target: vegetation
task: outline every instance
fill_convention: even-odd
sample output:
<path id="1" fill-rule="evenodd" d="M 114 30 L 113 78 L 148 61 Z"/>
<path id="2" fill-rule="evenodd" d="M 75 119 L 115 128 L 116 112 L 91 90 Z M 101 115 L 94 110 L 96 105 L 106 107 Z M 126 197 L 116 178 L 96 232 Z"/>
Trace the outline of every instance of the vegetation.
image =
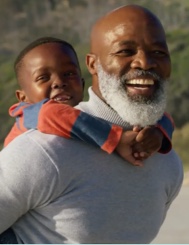
<path id="1" fill-rule="evenodd" d="M 172 76 L 170 82 L 167 110 L 174 118 L 177 130 L 174 135 L 173 144 L 183 160 L 187 169 L 187 163 L 189 165 L 187 158 L 187 147 L 189 143 L 189 79 L 188 59 L 189 55 L 189 28 L 188 24 L 189 20 L 189 1 L 187 0 L 126 0 L 106 0 L 105 2 L 101 0 L 48 0 L 44 1 L 32 0 L 0 0 L 0 30 L 1 34 L 0 47 L 0 109 L 0 144 L 2 144 L 4 138 L 14 121 L 8 114 L 8 109 L 16 100 L 14 93 L 17 85 L 13 69 L 13 63 L 15 58 L 21 49 L 30 42 L 39 37 L 44 36 L 53 36 L 62 38 L 72 43 L 75 47 L 79 57 L 84 77 L 86 81 L 85 94 L 85 101 L 88 98 L 87 89 L 90 85 L 90 76 L 85 65 L 85 55 L 89 49 L 89 35 L 90 29 L 95 20 L 108 11 L 122 5 L 132 3 L 142 5 L 150 9 L 157 14 L 165 27 L 172 60 Z"/>
<path id="2" fill-rule="evenodd" d="M 183 163 L 184 169 L 185 171 L 189 171 L 188 149 L 189 141 L 189 123 L 185 125 L 185 126 L 180 129 L 175 130 L 173 137 L 173 146 L 175 150 L 179 155 Z"/>

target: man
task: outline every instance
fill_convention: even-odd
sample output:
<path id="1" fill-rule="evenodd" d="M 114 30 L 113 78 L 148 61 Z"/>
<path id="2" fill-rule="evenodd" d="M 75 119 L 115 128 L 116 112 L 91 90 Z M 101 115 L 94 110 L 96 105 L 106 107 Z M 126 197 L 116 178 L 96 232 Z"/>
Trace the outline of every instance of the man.
<path id="1" fill-rule="evenodd" d="M 179 192 L 182 182 L 183 174 L 181 162 L 173 150 L 166 154 L 157 153 L 147 159 L 143 168 L 138 168 L 131 165 L 115 154 L 110 155 L 86 143 L 61 138 L 56 136 L 43 134 L 36 130 L 31 130 L 13 140 L 0 154 L 0 185 L 1 189 L 0 200 L 0 233 L 11 226 L 19 243 L 150 243 L 157 234 L 164 219 L 170 205 Z M 87 65 L 92 75 L 93 84 L 89 91 L 90 97 L 88 102 L 81 102 L 78 108 L 90 114 L 124 127 L 128 129 L 135 125 L 141 126 L 152 125 L 161 117 L 165 109 L 166 87 L 171 68 L 170 59 L 163 28 L 156 16 L 147 10 L 139 6 L 128 5 L 115 10 L 100 19 L 93 28 L 91 36 L 91 52 L 87 57 Z"/>

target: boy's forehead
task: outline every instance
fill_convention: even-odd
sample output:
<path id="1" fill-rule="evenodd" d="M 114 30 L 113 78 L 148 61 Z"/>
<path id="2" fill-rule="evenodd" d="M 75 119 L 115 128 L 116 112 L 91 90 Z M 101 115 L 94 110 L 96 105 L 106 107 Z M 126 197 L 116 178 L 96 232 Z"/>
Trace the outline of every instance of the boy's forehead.
<path id="1" fill-rule="evenodd" d="M 78 59 L 74 49 L 72 49 L 69 45 L 65 45 L 62 43 L 55 42 L 53 43 L 47 43 L 39 45 L 34 47 L 25 54 L 22 59 L 18 72 L 19 79 L 23 78 L 24 74 L 28 77 L 28 74 L 33 74 L 40 71 L 43 71 L 43 69 L 58 70 L 62 70 L 60 69 L 74 67 L 80 71 L 80 67 Z"/>
<path id="2" fill-rule="evenodd" d="M 25 56 L 26 56 L 33 53 L 43 53 L 47 52 L 47 53 L 51 54 L 51 51 L 57 52 L 57 51 L 64 54 L 64 53 L 68 54 L 69 53 L 73 53 L 75 56 L 75 53 L 73 49 L 69 46 L 65 44 L 56 42 L 52 43 L 47 43 L 41 44 L 37 46 L 32 48 L 32 49 L 27 52 Z"/>
<path id="3" fill-rule="evenodd" d="M 76 62 L 77 65 L 79 65 L 77 57 L 75 52 L 71 47 L 67 45 L 62 43 L 55 42 L 53 43 L 45 43 L 37 46 L 33 48 L 24 55 L 23 59 L 23 63 L 31 63 L 32 61 L 33 60 L 41 58 L 42 59 L 51 59 L 62 60 L 66 59 L 69 60 L 69 59 L 75 62 Z"/>

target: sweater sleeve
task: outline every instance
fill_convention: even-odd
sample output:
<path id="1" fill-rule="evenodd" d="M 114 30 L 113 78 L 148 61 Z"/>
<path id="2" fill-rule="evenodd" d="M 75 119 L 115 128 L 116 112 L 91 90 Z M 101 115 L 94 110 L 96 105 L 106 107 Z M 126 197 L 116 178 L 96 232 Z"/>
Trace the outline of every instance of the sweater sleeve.
<path id="1" fill-rule="evenodd" d="M 123 130 L 120 126 L 113 125 L 103 120 L 89 115 L 83 112 L 68 105 L 58 103 L 54 101 L 50 100 L 42 106 L 39 114 L 37 127 L 39 131 L 49 134 L 53 134 L 64 137 L 69 138 L 78 139 L 83 141 L 97 146 L 109 153 L 112 153 L 115 149 L 121 137 Z"/>
<path id="2" fill-rule="evenodd" d="M 161 148 L 160 148 L 159 152 L 165 154 L 169 152 L 172 148 L 172 141 L 171 143 L 172 136 L 174 129 L 174 122 L 172 118 L 169 114 L 165 112 L 163 116 L 158 122 L 156 126 L 157 127 L 160 129 L 164 136 Z"/>
<path id="3" fill-rule="evenodd" d="M 15 138 L 29 129 L 35 129 L 37 128 L 38 120 L 38 115 L 42 105 L 48 101 L 48 99 L 45 99 L 36 104 L 32 104 L 24 102 L 17 103 L 13 105 L 9 108 L 9 115 L 12 117 L 14 117 L 16 122 L 14 124 L 12 128 L 6 137 L 4 141 L 4 147 L 6 146 Z"/>
<path id="4" fill-rule="evenodd" d="M 49 99 L 45 99 L 40 102 L 35 104 L 31 104 L 22 102 L 14 105 L 9 109 L 9 113 L 12 117 L 16 117 L 16 122 L 8 135 L 5 140 L 4 145 L 5 146 L 17 136 L 29 129 L 37 129 L 43 133 L 52 134 L 63 137 L 68 138 L 78 139 L 83 141 L 97 146 L 108 153 L 112 153 L 115 149 L 121 137 L 123 130 L 121 127 L 111 124 L 101 119 L 98 119 L 68 105 L 58 103 Z"/>
<path id="5" fill-rule="evenodd" d="M 10 131 L 6 137 L 4 141 L 4 147 L 5 147 L 15 138 L 24 132 L 25 131 L 21 131 L 18 127 L 16 123 L 14 123 L 14 124 Z M 25 132 L 27 130 L 26 128 Z"/>

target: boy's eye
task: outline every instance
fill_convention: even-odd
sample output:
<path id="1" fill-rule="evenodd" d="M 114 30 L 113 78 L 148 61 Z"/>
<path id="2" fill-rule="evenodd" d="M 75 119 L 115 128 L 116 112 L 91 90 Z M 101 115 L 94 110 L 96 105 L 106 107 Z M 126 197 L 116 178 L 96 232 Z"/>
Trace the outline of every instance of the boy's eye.
<path id="1" fill-rule="evenodd" d="M 167 56 L 168 55 L 167 52 L 160 50 L 154 50 L 153 53 L 155 55 L 161 57 Z"/>
<path id="2" fill-rule="evenodd" d="M 75 72 L 66 72 L 65 74 L 64 72 L 64 77 L 72 77 L 77 75 L 77 73 Z"/>
<path id="3" fill-rule="evenodd" d="M 41 75 L 39 76 L 38 76 L 36 80 L 39 81 L 48 81 L 50 77 L 49 75 Z"/>

